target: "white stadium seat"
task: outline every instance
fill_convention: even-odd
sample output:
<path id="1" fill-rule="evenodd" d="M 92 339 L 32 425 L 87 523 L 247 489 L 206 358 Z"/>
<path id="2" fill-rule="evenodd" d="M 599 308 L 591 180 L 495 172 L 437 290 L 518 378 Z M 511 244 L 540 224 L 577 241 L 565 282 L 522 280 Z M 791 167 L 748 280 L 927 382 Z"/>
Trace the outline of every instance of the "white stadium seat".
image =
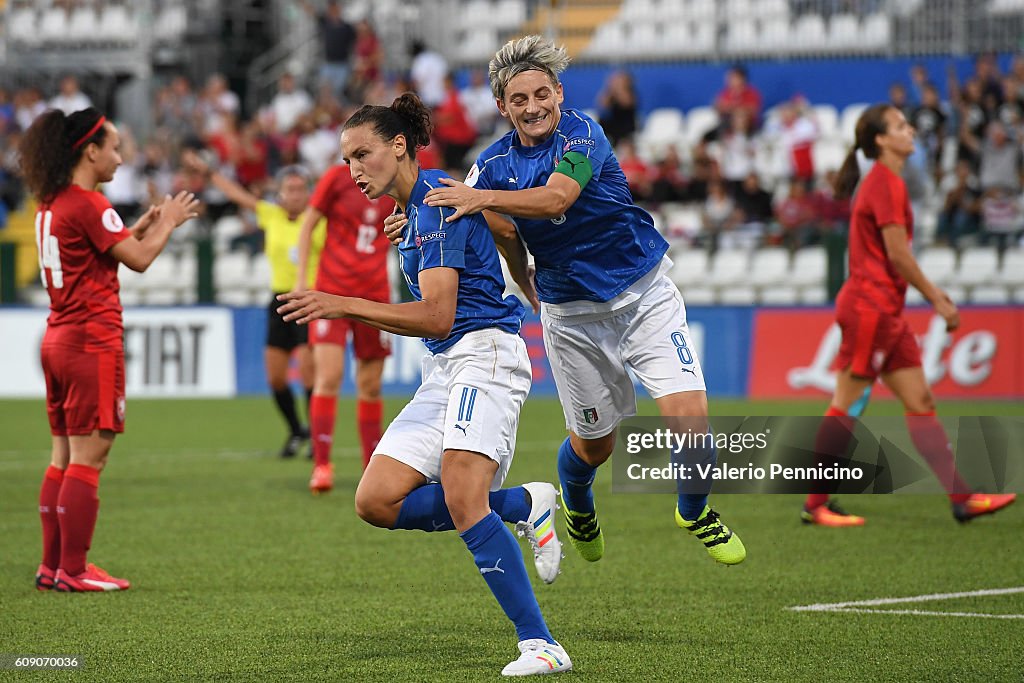
<path id="1" fill-rule="evenodd" d="M 999 273 L 997 280 L 1002 283 L 1009 286 L 1024 286 L 1024 248 L 1018 247 L 1006 251 L 1003 256 L 1002 268 Z"/>
<path id="2" fill-rule="evenodd" d="M 778 16 L 763 20 L 760 35 L 760 44 L 764 51 L 772 52 L 788 50 L 790 47 L 791 33 L 789 20 L 784 16 Z"/>
<path id="3" fill-rule="evenodd" d="M 798 293 L 795 288 L 787 286 L 774 286 L 770 287 L 765 287 L 760 290 L 760 303 L 767 305 L 795 305 L 798 301 Z"/>
<path id="4" fill-rule="evenodd" d="M 687 141 L 691 146 L 697 142 L 707 133 L 718 126 L 719 122 L 719 116 L 716 110 L 710 106 L 699 106 L 692 109 L 686 114 L 686 123 L 685 134 Z"/>
<path id="5" fill-rule="evenodd" d="M 858 47 L 861 39 L 859 22 L 857 16 L 852 14 L 837 14 L 830 18 L 828 40 L 830 49 L 839 50 L 850 50 Z"/>
<path id="6" fill-rule="evenodd" d="M 864 19 L 861 31 L 861 40 L 863 48 L 868 49 L 889 47 L 891 36 L 891 24 L 890 19 L 886 14 L 879 12 L 870 15 Z"/>
<path id="7" fill-rule="evenodd" d="M 819 132 L 820 138 L 825 139 L 835 137 L 838 131 L 838 112 L 834 106 L 826 104 L 812 106 L 812 115 Z"/>
<path id="8" fill-rule="evenodd" d="M 526 4 L 518 0 L 499 0 L 495 10 L 495 14 L 493 25 L 500 29 L 505 29 L 509 30 L 517 28 L 527 19 L 526 12 Z"/>
<path id="9" fill-rule="evenodd" d="M 36 11 L 28 7 L 10 8 L 7 19 L 8 25 L 7 34 L 12 42 L 24 44 L 36 44 L 40 38 L 37 25 L 38 19 Z"/>
<path id="10" fill-rule="evenodd" d="M 807 14 L 797 19 L 792 32 L 792 47 L 794 51 L 809 52 L 820 51 L 827 46 L 828 37 L 826 31 L 825 22 L 822 16 L 817 14 Z"/>
<path id="11" fill-rule="evenodd" d="M 214 263 L 214 282 L 219 300 L 223 300 L 224 296 L 234 291 L 249 289 L 252 281 L 252 274 L 251 261 L 247 253 L 239 252 L 230 252 L 218 255 Z"/>
<path id="12" fill-rule="evenodd" d="M 735 285 L 720 290 L 718 300 L 722 305 L 751 305 L 755 303 L 757 298 L 755 289 L 747 285 Z"/>
<path id="13" fill-rule="evenodd" d="M 1006 287 L 995 285 L 973 287 L 970 293 L 970 303 L 979 304 L 999 305 L 1009 303 L 1011 298 L 1009 291 Z"/>
<path id="14" fill-rule="evenodd" d="M 828 171 L 838 171 L 846 157 L 848 146 L 841 140 L 832 137 L 816 140 L 812 145 L 812 155 L 815 173 L 822 174 Z"/>
<path id="15" fill-rule="evenodd" d="M 823 285 L 827 274 L 827 255 L 824 248 L 819 246 L 801 248 L 794 253 L 789 284 L 796 286 Z"/>
<path id="16" fill-rule="evenodd" d="M 781 284 L 787 281 L 789 273 L 789 266 L 790 256 L 788 250 L 778 247 L 761 248 L 753 254 L 749 271 L 749 282 L 754 285 L 763 287 L 769 285 Z"/>
<path id="17" fill-rule="evenodd" d="M 694 287 L 681 290 L 684 300 L 685 306 L 704 305 L 713 305 L 715 302 L 715 291 L 707 287 Z"/>
<path id="18" fill-rule="evenodd" d="M 709 284 L 722 288 L 726 288 L 734 284 L 744 281 L 748 273 L 749 257 L 745 251 L 737 250 L 719 250 L 712 259 L 708 280 Z"/>
<path id="19" fill-rule="evenodd" d="M 68 18 L 65 10 L 56 6 L 43 11 L 38 24 L 35 30 L 43 42 L 65 42 L 68 37 Z"/>
<path id="20" fill-rule="evenodd" d="M 952 248 L 940 246 L 933 246 L 923 250 L 918 257 L 919 266 L 926 276 L 938 285 L 943 286 L 951 282 L 956 266 L 956 254 Z"/>
<path id="21" fill-rule="evenodd" d="M 978 246 L 965 249 L 961 254 L 955 280 L 959 285 L 970 286 L 985 284 L 991 282 L 996 278 L 998 270 L 998 253 L 994 247 L 983 247 Z"/>
<path id="22" fill-rule="evenodd" d="M 843 109 L 840 119 L 838 134 L 844 143 L 852 145 L 854 141 L 856 125 L 857 121 L 863 112 L 867 109 L 869 105 L 865 103 L 855 103 L 849 105 Z"/>
<path id="23" fill-rule="evenodd" d="M 706 251 L 702 249 L 689 249 L 672 256 L 673 265 L 668 274 L 671 280 L 684 292 L 688 287 L 700 284 L 707 280 L 708 264 L 709 259 Z"/>
<path id="24" fill-rule="evenodd" d="M 827 290 L 822 284 L 818 286 L 805 287 L 800 290 L 799 295 L 800 303 L 807 305 L 823 305 L 828 303 Z"/>
<path id="25" fill-rule="evenodd" d="M 759 37 L 757 27 L 754 21 L 750 19 L 738 18 L 729 24 L 725 40 L 725 49 L 731 53 L 753 53 L 759 43 Z M 735 16 L 742 17 L 746 15 L 741 14 Z"/>
<path id="26" fill-rule="evenodd" d="M 98 15 L 93 7 L 81 6 L 72 11 L 68 23 L 68 37 L 73 41 L 85 43 L 99 41 L 103 38 Z"/>

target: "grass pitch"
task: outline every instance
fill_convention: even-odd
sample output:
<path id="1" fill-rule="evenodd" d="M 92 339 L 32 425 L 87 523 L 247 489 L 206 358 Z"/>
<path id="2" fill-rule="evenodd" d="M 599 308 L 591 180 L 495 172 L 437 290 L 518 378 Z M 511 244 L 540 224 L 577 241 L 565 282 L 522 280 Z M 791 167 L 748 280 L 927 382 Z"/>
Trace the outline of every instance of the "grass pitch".
<path id="1" fill-rule="evenodd" d="M 0 401 L 0 653 L 84 655 L 86 669 L 64 674 L 0 671 L 0 680 L 59 679 L 113 681 L 209 680 L 214 681 L 498 681 L 500 669 L 516 655 L 515 636 L 456 535 L 373 529 L 356 518 L 351 501 L 359 470 L 352 401 L 341 401 L 335 442 L 336 490 L 314 500 L 306 489 L 310 463 L 276 459 L 284 432 L 268 398 L 224 401 L 131 401 L 127 433 L 118 438 L 101 484 L 101 512 L 90 560 L 134 582 L 130 592 L 109 595 L 36 593 L 31 582 L 41 549 L 36 497 L 50 448 L 42 401 Z M 869 520 L 863 529 L 836 530 L 804 527 L 799 522 L 800 496 L 712 496 L 715 506 L 748 546 L 748 561 L 734 568 L 718 566 L 672 520 L 673 496 L 611 495 L 609 471 L 600 471 L 595 490 L 608 549 L 603 561 L 584 563 L 567 544 L 562 576 L 550 587 L 534 581 L 547 622 L 573 658 L 577 670 L 560 678 L 582 681 L 911 681 L 1020 681 L 1024 619 L 875 613 L 788 611 L 791 606 L 1024 586 L 1024 504 L 967 525 L 956 525 L 942 496 L 861 496 L 843 502 Z M 556 401 L 534 398 L 526 404 L 509 484 L 555 477 L 554 454 L 565 431 Z M 1024 593 L 872 607 L 966 614 L 1024 615 Z M 820 414 L 824 403 L 778 404 L 712 401 L 715 414 Z M 1020 404 L 943 403 L 942 414 L 1022 414 Z M 899 414 L 897 405 L 877 403 L 871 414 Z M 389 417 L 402 405 L 392 400 Z"/>

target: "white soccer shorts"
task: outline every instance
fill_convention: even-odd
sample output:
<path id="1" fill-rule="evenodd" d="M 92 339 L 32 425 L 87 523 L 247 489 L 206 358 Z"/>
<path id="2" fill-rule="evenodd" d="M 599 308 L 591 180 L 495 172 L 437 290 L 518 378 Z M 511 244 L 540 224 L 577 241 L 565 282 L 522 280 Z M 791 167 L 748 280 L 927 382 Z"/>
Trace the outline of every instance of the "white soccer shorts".
<path id="1" fill-rule="evenodd" d="M 673 283 L 664 275 L 655 280 L 636 303 L 625 310 L 596 320 L 591 317 L 555 318 L 541 313 L 545 346 L 568 429 L 583 438 L 593 439 L 608 435 L 624 418 L 636 415 L 636 396 L 633 383 L 627 369 L 632 371 L 652 398 L 656 399 L 674 393 L 706 389 L 701 366 L 689 334 L 683 297 Z"/>
<path id="2" fill-rule="evenodd" d="M 450 449 L 478 452 L 496 461 L 499 465 L 490 489 L 498 490 L 506 478 L 514 453 L 520 411 L 530 390 L 532 373 L 525 343 L 519 335 L 491 328 L 468 333 L 453 346 L 442 353 L 425 356 L 422 362 L 422 383 L 412 399 L 388 427 L 373 454 L 383 454 L 410 466 L 432 482 L 440 482 L 442 452 Z"/>

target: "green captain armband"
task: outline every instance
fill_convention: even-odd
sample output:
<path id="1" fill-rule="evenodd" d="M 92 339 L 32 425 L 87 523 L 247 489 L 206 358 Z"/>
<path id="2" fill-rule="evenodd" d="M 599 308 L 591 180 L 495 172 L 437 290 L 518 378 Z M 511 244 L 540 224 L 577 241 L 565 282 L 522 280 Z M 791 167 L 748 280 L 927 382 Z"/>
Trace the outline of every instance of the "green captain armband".
<path id="1" fill-rule="evenodd" d="M 587 156 L 574 151 L 570 151 L 564 155 L 558 165 L 556 166 L 555 171 L 563 174 L 575 180 L 580 186 L 582 191 L 593 176 L 593 171 L 590 160 Z"/>

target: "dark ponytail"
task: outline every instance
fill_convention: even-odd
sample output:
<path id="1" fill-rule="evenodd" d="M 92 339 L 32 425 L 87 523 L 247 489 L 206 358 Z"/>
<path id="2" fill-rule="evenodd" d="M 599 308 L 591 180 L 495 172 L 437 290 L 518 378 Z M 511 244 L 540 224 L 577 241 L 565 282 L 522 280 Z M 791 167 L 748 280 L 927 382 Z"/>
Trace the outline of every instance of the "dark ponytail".
<path id="1" fill-rule="evenodd" d="M 417 148 L 429 146 L 431 132 L 433 127 L 430 112 L 417 95 L 408 91 L 396 98 L 390 107 L 375 105 L 365 105 L 355 112 L 344 125 L 345 130 L 363 125 L 370 125 L 376 134 L 386 141 L 391 141 L 398 135 L 402 135 L 406 138 L 407 150 L 410 159 L 415 159 Z"/>
<path id="2" fill-rule="evenodd" d="M 50 110 L 37 117 L 22 138 L 19 148 L 21 169 L 24 180 L 30 192 L 40 203 L 47 203 L 70 184 L 73 171 L 89 144 L 103 145 L 107 134 L 104 117 L 93 107 L 66 115 L 58 109 Z"/>
<path id="3" fill-rule="evenodd" d="M 882 103 L 871 106 L 862 113 L 857 122 L 855 130 L 855 143 L 847 155 L 837 174 L 834 184 L 834 190 L 836 198 L 847 198 L 851 196 L 860 178 L 860 173 L 857 155 L 858 150 L 862 151 L 867 159 L 878 159 L 881 151 L 877 143 L 876 136 L 885 134 L 887 126 L 885 119 L 885 114 L 893 105 L 886 103 Z"/>

